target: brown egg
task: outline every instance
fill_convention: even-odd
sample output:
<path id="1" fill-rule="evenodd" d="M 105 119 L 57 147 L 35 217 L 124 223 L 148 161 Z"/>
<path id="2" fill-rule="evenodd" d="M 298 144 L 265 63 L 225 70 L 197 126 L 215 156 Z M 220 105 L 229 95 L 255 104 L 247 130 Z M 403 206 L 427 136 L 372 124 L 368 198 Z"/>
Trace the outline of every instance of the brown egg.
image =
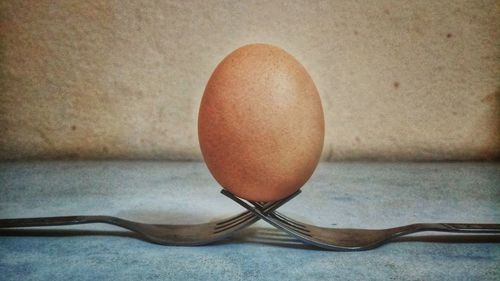
<path id="1" fill-rule="evenodd" d="M 223 188 L 244 199 L 266 202 L 278 200 L 290 195 L 302 187 L 310 177 L 319 161 L 324 139 L 324 119 L 321 101 L 313 81 L 303 66 L 292 56 L 280 48 L 264 44 L 253 44 L 241 47 L 230 54 L 217 66 L 207 84 L 200 106 L 198 122 L 199 141 L 204 159 L 211 173 Z"/>

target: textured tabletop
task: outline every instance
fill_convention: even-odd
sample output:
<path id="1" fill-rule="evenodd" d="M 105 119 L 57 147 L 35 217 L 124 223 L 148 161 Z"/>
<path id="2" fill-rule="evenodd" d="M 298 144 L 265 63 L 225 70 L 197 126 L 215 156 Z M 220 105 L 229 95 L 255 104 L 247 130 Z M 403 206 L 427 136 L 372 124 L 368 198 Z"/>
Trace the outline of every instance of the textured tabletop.
<path id="1" fill-rule="evenodd" d="M 500 280 L 500 239 L 496 237 L 445 237 L 441 234 L 431 233 L 389 244 L 373 250 L 361 252 L 332 252 L 305 247 L 293 239 L 271 240 L 264 234 L 274 228 L 263 222 L 259 222 L 234 237 L 213 245 L 192 247 L 162 246 L 148 243 L 126 235 L 122 229 L 102 224 L 64 227 L 51 227 L 51 231 L 35 232 L 20 232 L 3 231 L 0 237 L 0 280 L 154 280 L 334 280 Z M 150 223 L 201 223 L 231 215 L 243 211 L 241 207 L 219 193 L 219 188 L 202 162 L 151 162 L 130 161 L 126 162 L 50 162 L 0 163 L 0 218 L 47 216 L 104 214 Z M 467 222 L 500 223 L 500 164 L 490 163 L 322 163 L 298 196 L 279 210 L 301 221 L 329 227 L 383 228 L 418 222 Z"/>

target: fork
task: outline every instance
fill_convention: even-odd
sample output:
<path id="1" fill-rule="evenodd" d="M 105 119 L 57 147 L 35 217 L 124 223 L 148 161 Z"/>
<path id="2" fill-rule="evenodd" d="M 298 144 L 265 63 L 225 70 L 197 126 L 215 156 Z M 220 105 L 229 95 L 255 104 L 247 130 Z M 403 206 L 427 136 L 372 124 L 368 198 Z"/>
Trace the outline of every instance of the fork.
<path id="1" fill-rule="evenodd" d="M 226 190 L 221 190 L 222 193 L 270 224 L 288 233 L 304 243 L 317 246 L 325 249 L 341 251 L 356 251 L 373 249 L 387 243 L 396 238 L 418 232 L 429 231 L 461 233 L 500 233 L 500 224 L 477 224 L 455 223 L 419 223 L 384 229 L 361 229 L 339 228 L 326 228 L 303 223 L 290 218 L 274 210 L 276 209 L 266 211 L 261 203 L 249 201 L 253 207 Z"/>
<path id="2" fill-rule="evenodd" d="M 102 223 L 109 224 L 121 227 L 137 233 L 142 240 L 158 244 L 167 245 L 189 246 L 209 244 L 226 238 L 238 231 L 258 221 L 260 218 L 250 211 L 246 211 L 234 216 L 216 221 L 202 224 L 180 225 L 158 224 L 151 224 L 141 223 L 111 216 L 72 216 L 50 217 L 27 218 L 7 219 L 0 219 L 0 228 L 36 227 L 70 225 L 97 223 Z M 295 193 L 281 200 L 269 203 L 259 203 L 262 208 L 261 213 L 274 210 L 299 194 Z"/>

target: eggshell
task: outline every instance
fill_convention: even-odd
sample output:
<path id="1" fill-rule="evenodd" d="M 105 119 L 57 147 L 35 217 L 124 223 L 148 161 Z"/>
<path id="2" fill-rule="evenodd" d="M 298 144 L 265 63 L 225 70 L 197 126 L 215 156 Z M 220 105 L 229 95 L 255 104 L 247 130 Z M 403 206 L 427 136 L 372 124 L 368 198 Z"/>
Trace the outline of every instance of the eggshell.
<path id="1" fill-rule="evenodd" d="M 278 200 L 290 195 L 302 187 L 310 177 L 319 161 L 324 139 L 324 119 L 321 101 L 313 81 L 303 66 L 292 56 L 280 48 L 265 44 L 254 44 L 241 47 L 230 54 L 216 67 L 207 84 L 200 106 L 198 122 L 199 142 L 204 159 L 210 171 L 221 186 L 239 197 L 250 200 L 265 202 Z"/>

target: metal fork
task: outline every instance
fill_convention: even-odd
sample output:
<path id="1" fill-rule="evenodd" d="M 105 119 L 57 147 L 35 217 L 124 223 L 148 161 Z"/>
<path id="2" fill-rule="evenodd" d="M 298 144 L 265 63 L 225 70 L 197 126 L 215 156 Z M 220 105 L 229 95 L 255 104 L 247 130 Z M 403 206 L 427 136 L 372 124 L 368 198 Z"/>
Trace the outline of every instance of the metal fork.
<path id="1" fill-rule="evenodd" d="M 110 216 L 73 216 L 51 217 L 26 218 L 10 219 L 0 219 L 0 228 L 39 227 L 99 223 L 109 224 L 121 227 L 137 233 L 141 239 L 153 243 L 165 245 L 202 245 L 212 243 L 221 240 L 230 236 L 236 232 L 258 221 L 260 218 L 249 211 L 228 218 L 203 224 L 181 225 L 155 224 L 149 224 L 141 223 Z M 299 193 L 296 193 L 284 199 L 274 202 L 263 204 L 261 203 L 262 208 L 261 213 L 274 210 L 293 198 Z"/>
<path id="2" fill-rule="evenodd" d="M 226 190 L 221 190 L 222 193 L 264 220 L 274 226 L 288 233 L 304 243 L 313 245 L 330 250 L 344 251 L 369 250 L 380 246 L 398 237 L 418 232 L 429 231 L 464 233 L 500 233 L 500 224 L 476 224 L 454 223 L 420 223 L 385 229 L 364 229 L 330 228 L 320 227 L 300 222 L 290 218 L 276 211 L 265 211 L 262 204 L 255 202 L 249 201 L 253 207 Z"/>

